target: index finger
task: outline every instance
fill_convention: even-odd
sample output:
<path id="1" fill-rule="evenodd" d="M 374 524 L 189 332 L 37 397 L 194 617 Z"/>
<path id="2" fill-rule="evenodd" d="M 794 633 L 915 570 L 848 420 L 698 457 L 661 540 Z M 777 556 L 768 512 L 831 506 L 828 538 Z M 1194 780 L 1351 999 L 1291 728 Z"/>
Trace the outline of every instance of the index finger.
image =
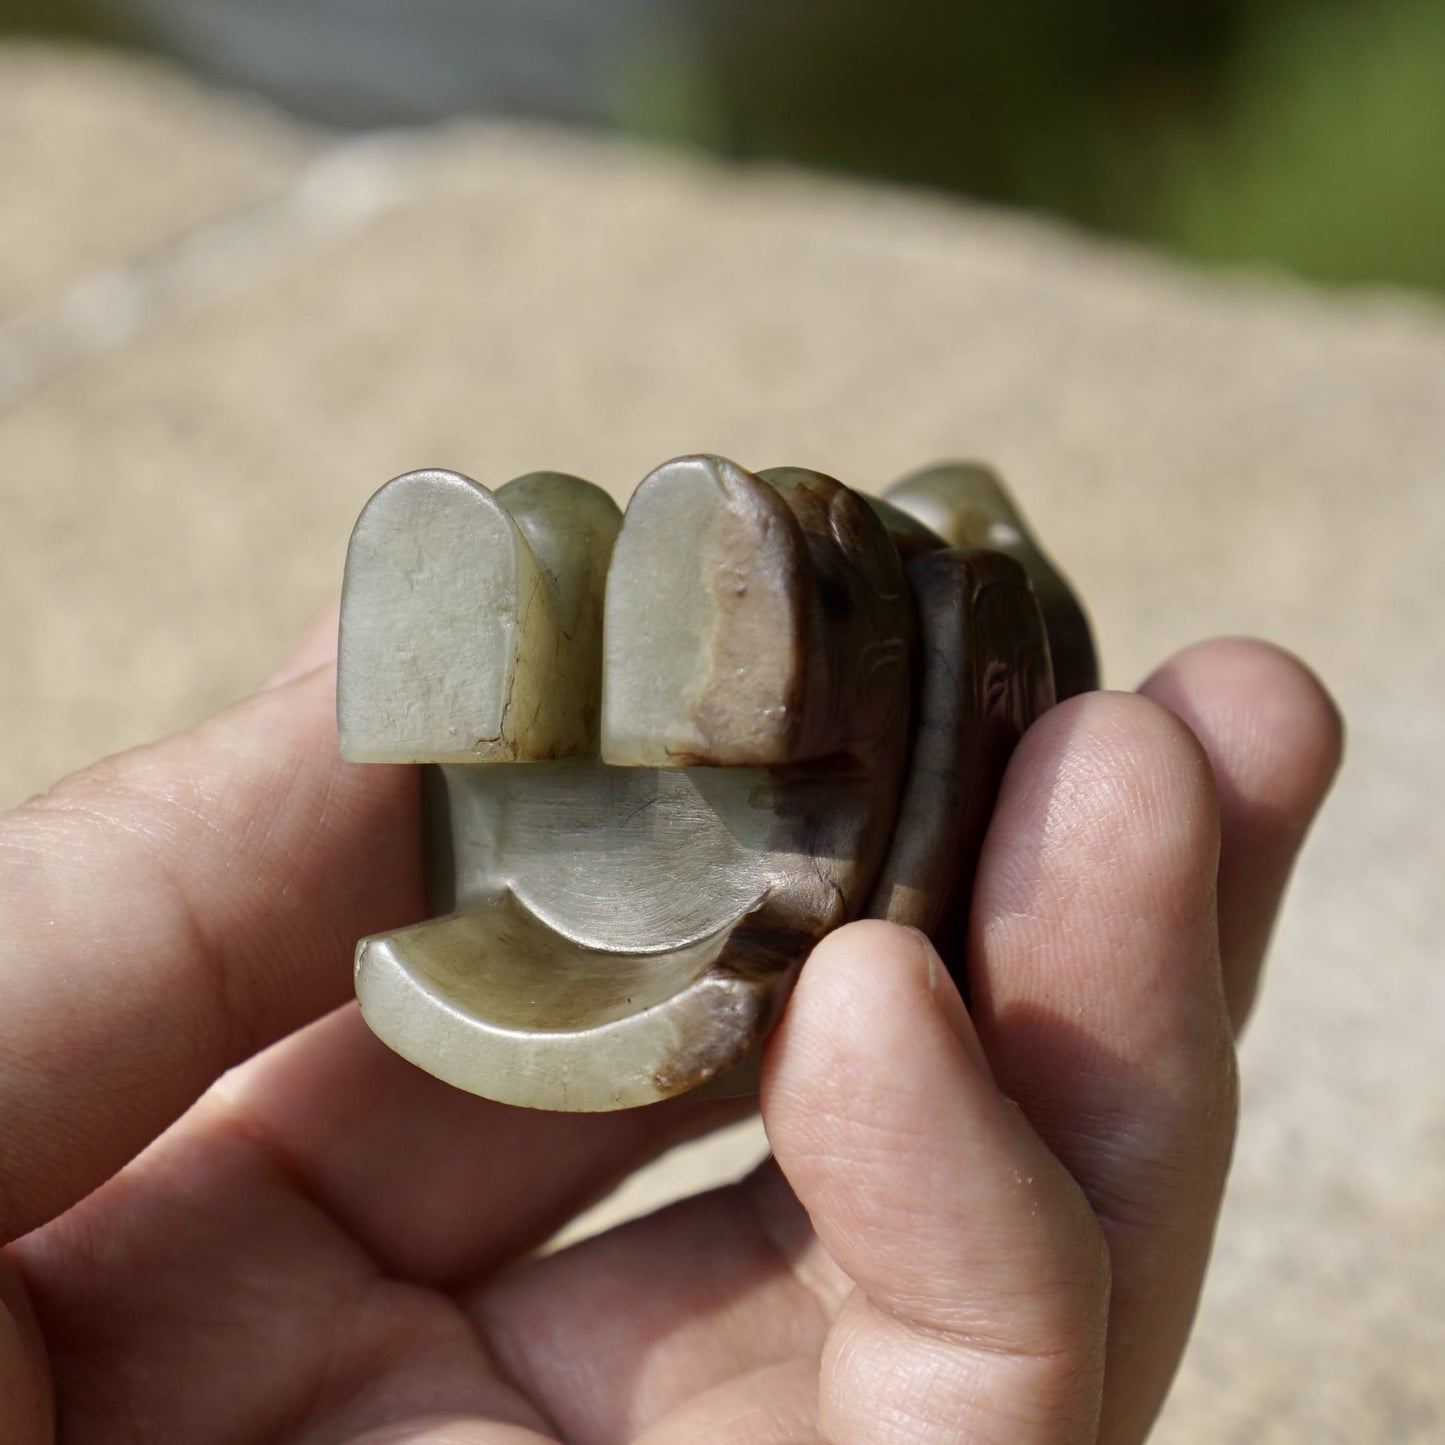
<path id="1" fill-rule="evenodd" d="M 1139 690 L 1186 722 L 1208 755 L 1217 786 L 1221 833 L 1218 891 L 1220 942 L 1225 991 L 1235 1033 L 1241 1032 L 1253 1005 L 1268 944 L 1289 878 L 1305 836 L 1341 763 L 1345 724 L 1335 703 L 1316 676 L 1298 659 L 1270 644 L 1241 637 L 1201 642 L 1175 656 L 1153 672 Z"/>
<path id="2" fill-rule="evenodd" d="M 120 1168 L 232 1064 L 340 1003 L 348 995 L 355 939 L 422 915 L 414 776 L 411 770 L 349 766 L 338 758 L 333 708 L 334 666 L 325 663 L 233 707 L 193 732 L 100 763 L 0 819 L 0 904 L 7 920 L 0 947 L 4 1026 L 0 1038 L 0 1238 L 11 1240 L 66 1208 Z"/>

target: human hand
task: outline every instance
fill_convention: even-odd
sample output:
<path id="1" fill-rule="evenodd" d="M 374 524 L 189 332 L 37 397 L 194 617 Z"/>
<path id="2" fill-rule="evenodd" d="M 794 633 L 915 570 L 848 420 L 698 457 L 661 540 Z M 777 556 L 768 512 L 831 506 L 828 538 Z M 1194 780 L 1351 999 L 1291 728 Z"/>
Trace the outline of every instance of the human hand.
<path id="1" fill-rule="evenodd" d="M 1186 1341 L 1234 1136 L 1233 1031 L 1247 1014 L 1272 920 L 1296 851 L 1339 761 L 1339 720 L 1318 685 L 1295 661 L 1257 643 L 1207 643 L 1167 663 L 1138 696 L 1096 693 L 1059 706 L 1029 731 L 1010 766 L 977 874 L 970 946 L 971 1015 L 921 937 L 877 922 L 840 929 L 813 953 L 768 1053 L 761 1104 L 775 1158 L 750 1178 L 544 1259 L 526 1257 L 562 1223 L 646 1158 L 731 1116 L 739 1106 L 686 1099 L 614 1116 L 539 1115 L 460 1095 L 389 1054 L 346 1006 L 354 939 L 423 915 L 413 788 L 408 770 L 343 766 L 335 757 L 331 671 L 311 644 L 280 683 L 188 735 L 103 763 L 1 821 L 0 1231 L 9 1244 L 0 1276 L 0 1439 L 10 1442 L 401 1442 L 454 1445 L 645 1441 L 650 1444 L 1138 1441 L 1147 1432 Z"/>

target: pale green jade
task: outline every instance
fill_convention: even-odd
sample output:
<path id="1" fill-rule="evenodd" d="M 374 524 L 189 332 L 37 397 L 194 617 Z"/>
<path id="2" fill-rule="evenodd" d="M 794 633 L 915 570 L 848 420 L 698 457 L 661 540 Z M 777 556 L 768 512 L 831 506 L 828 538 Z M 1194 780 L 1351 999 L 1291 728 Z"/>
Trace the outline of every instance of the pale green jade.
<path id="1" fill-rule="evenodd" d="M 865 912 L 919 925 L 954 947 L 975 853 L 1003 764 L 1019 732 L 1054 696 L 1049 650 L 1027 567 L 991 549 L 956 550 L 919 518 L 803 468 L 753 474 L 721 458 L 698 456 L 665 463 L 640 484 L 622 520 L 606 495 L 579 479 L 538 472 L 491 492 L 452 472 L 417 472 L 388 483 L 364 509 L 350 544 L 343 595 L 338 711 L 343 755 L 354 761 L 425 762 L 428 869 L 438 918 L 361 941 L 356 963 L 357 996 L 370 1027 L 401 1055 L 458 1087 L 515 1105 L 586 1111 L 638 1106 L 696 1088 L 740 1092 L 754 1082 L 758 1052 L 810 947 L 830 929 Z"/>
<path id="2" fill-rule="evenodd" d="M 397 478 L 372 497 L 355 526 L 347 556 L 338 658 L 338 727 L 343 757 L 358 762 L 498 762 L 592 755 L 600 682 L 601 611 L 606 570 L 621 516 L 610 496 L 579 478 L 540 472 L 517 479 L 493 494 L 455 472 L 423 471 Z"/>
<path id="3" fill-rule="evenodd" d="M 802 530 L 780 494 L 733 464 L 717 458 L 688 457 L 659 468 L 640 485 L 632 499 L 607 588 L 601 753 L 605 761 L 622 766 L 671 766 L 693 759 L 719 764 L 790 762 L 800 721 L 798 698 L 808 668 L 806 619 L 809 561 Z"/>

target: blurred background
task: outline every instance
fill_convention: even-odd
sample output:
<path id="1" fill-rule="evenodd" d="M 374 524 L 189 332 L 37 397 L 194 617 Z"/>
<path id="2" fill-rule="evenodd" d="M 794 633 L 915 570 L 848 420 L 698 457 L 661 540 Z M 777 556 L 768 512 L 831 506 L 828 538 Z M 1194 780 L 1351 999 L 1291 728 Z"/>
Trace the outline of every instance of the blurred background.
<path id="1" fill-rule="evenodd" d="M 662 139 L 739 158 L 783 158 L 837 171 L 900 180 L 1063 217 L 1101 231 L 1158 244 L 1201 261 L 1278 268 L 1327 284 L 1369 282 L 1445 290 L 1445 2 L 1430 0 L 1025 0 L 1006 5 L 974 0 L 647 0 L 0 0 L 0 28 L 90 36 L 160 51 L 220 80 L 261 91 L 308 118 L 344 128 L 421 121 L 462 113 L 530 115 Z"/>
<path id="2" fill-rule="evenodd" d="M 0 0 L 0 617 L 0 807 L 98 756 L 190 724 L 258 685 L 338 592 L 348 530 L 386 477 L 424 465 L 455 467 L 490 485 L 542 466 L 591 477 L 620 498 L 667 456 L 713 450 L 748 465 L 807 464 L 874 491 L 932 458 L 976 455 L 996 464 L 1093 613 L 1109 685 L 1131 687 L 1175 647 L 1216 632 L 1267 635 L 1309 659 L 1337 693 L 1351 728 L 1346 770 L 1302 861 L 1244 1056 L 1245 1112 L 1231 1191 L 1197 1333 L 1157 1439 L 1163 1445 L 1438 1445 L 1445 1437 L 1445 832 L 1445 571 L 1445 0 L 952 0 Z M 608 1209 L 632 1211 L 747 1167 L 764 1145 L 755 1130 L 702 1163 L 673 1160 Z"/>

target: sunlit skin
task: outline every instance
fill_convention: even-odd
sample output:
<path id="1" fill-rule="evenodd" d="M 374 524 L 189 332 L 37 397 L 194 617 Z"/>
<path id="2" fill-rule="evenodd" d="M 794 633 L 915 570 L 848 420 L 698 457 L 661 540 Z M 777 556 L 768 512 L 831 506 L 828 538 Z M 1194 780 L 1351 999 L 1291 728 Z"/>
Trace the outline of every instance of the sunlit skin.
<path id="1" fill-rule="evenodd" d="M 100 764 L 1 820 L 0 1227 L 9 1243 L 0 1293 L 0 1440 L 185 1445 L 358 1441 L 469 1445 L 630 1442 L 725 1445 L 1137 1442 L 1147 1433 L 1186 1342 L 1216 1220 L 1235 1128 L 1235 1047 L 1293 859 L 1340 760 L 1341 728 L 1331 701 L 1301 664 L 1262 643 L 1209 642 L 1174 657 L 1135 694 L 1089 694 L 1057 707 L 1029 731 L 1010 766 L 980 864 L 970 929 L 971 1015 L 925 939 L 885 923 L 856 923 L 817 947 L 768 1050 L 761 1108 L 775 1157 L 747 1179 L 541 1260 L 533 1249 L 644 1159 L 747 1108 L 682 1100 L 616 1115 L 566 1116 L 516 1110 L 454 1092 L 384 1050 L 347 1003 L 354 939 L 423 916 L 410 770 L 339 763 L 326 623 L 266 690 L 190 733 Z"/>

